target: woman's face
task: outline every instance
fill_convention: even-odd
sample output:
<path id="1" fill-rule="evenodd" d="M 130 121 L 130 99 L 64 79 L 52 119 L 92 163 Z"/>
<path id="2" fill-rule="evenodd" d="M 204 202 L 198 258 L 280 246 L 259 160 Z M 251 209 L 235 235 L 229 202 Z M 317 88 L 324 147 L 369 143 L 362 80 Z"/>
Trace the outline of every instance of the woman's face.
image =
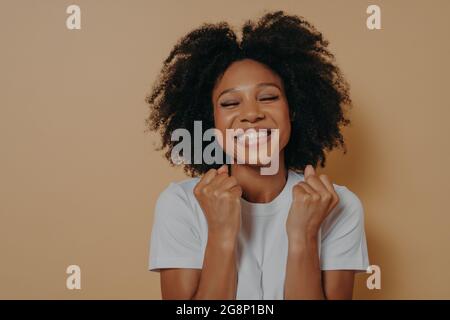
<path id="1" fill-rule="evenodd" d="M 216 129 L 221 132 L 224 141 L 221 145 L 225 152 L 240 163 L 259 165 L 268 164 L 261 159 L 261 152 L 271 158 L 276 153 L 280 156 L 289 140 L 291 129 L 288 104 L 285 94 L 282 81 L 279 76 L 266 66 L 254 60 L 246 59 L 232 63 L 217 83 L 213 91 L 214 119 Z M 242 129 L 242 131 L 230 130 L 237 134 L 227 140 L 227 129 Z"/>

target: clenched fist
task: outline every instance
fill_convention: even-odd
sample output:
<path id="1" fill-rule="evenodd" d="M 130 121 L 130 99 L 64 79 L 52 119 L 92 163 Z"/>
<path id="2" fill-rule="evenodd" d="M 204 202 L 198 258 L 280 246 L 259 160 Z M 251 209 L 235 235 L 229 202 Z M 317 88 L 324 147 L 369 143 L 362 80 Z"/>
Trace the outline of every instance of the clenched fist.
<path id="1" fill-rule="evenodd" d="M 218 169 L 211 169 L 203 176 L 194 189 L 194 194 L 200 205 L 205 215 L 208 225 L 208 230 L 209 234 L 219 235 L 223 239 L 235 239 L 239 233 L 241 216 L 241 204 L 240 200 L 242 195 L 242 189 L 238 184 L 236 178 L 228 175 L 228 168 L 226 164 Z"/>
<path id="2" fill-rule="evenodd" d="M 334 207 L 338 204 L 339 200 L 338 196 L 334 189 L 333 185 L 326 175 L 316 175 L 314 168 L 309 164 L 305 169 L 304 177 L 305 179 L 294 186 L 292 191 L 293 198 L 286 225 L 287 232 L 289 241 L 302 241 L 309 238 L 317 236 L 322 223 Z"/>

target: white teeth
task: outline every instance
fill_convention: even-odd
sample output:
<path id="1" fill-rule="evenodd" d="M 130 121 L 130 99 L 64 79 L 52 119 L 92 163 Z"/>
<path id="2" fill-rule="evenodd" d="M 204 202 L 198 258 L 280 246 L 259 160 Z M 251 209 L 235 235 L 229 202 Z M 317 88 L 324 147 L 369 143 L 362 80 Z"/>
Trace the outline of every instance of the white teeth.
<path id="1" fill-rule="evenodd" d="M 245 132 L 237 136 L 237 141 L 240 143 L 245 143 L 247 140 L 249 144 L 259 143 L 257 142 L 261 141 L 265 141 L 267 139 L 268 133 L 269 135 L 268 130 L 264 129 L 260 131 L 257 131 L 253 129 L 252 130 L 248 130 Z"/>

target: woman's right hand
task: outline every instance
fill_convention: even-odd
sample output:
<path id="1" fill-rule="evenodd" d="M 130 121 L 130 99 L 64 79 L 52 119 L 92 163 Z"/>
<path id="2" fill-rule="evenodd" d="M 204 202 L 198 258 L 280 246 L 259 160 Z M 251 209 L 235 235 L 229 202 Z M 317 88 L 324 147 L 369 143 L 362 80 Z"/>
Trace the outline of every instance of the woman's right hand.
<path id="1" fill-rule="evenodd" d="M 240 227 L 241 204 L 240 199 L 242 195 L 242 189 L 238 184 L 236 178 L 232 176 L 228 176 L 228 168 L 226 164 L 218 169 L 210 169 L 200 180 L 194 188 L 194 194 L 200 205 L 205 215 L 208 225 L 208 234 L 211 236 L 217 236 L 223 240 L 236 240 Z"/>

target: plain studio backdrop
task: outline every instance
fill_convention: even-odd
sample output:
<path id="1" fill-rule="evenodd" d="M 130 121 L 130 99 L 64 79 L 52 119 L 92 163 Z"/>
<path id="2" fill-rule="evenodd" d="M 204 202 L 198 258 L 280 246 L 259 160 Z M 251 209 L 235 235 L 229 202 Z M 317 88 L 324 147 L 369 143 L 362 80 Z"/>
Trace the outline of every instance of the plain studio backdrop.
<path id="1" fill-rule="evenodd" d="M 159 275 L 147 270 L 149 241 L 155 202 L 159 194 L 170 182 L 186 178 L 180 168 L 172 168 L 159 152 L 153 150 L 159 138 L 144 132 L 148 111 L 144 99 L 171 48 L 180 37 L 204 22 L 228 21 L 238 29 L 245 20 L 258 18 L 268 10 L 284 10 L 304 17 L 318 28 L 330 42 L 330 47 L 350 84 L 354 106 L 350 114 L 353 125 L 344 131 L 349 153 L 333 152 L 324 171 L 338 184 L 345 185 L 359 196 L 365 206 L 365 223 L 371 264 L 381 266 L 381 290 L 369 290 L 366 286 L 367 273 L 359 273 L 355 285 L 355 299 L 450 298 L 450 214 L 448 206 L 450 150 L 449 55 L 450 1 L 423 1 L 268 1 L 137 1 L 30 1 L 2 0 L 0 4 L 0 273 L 0 298 L 81 299 L 160 299 Z M 366 8 L 371 4 L 380 5 L 382 30 L 368 30 Z M 75 3 L 81 7 L 81 30 L 68 30 L 66 7 Z M 81 290 L 67 290 L 68 265 L 79 265 L 81 269 Z"/>

